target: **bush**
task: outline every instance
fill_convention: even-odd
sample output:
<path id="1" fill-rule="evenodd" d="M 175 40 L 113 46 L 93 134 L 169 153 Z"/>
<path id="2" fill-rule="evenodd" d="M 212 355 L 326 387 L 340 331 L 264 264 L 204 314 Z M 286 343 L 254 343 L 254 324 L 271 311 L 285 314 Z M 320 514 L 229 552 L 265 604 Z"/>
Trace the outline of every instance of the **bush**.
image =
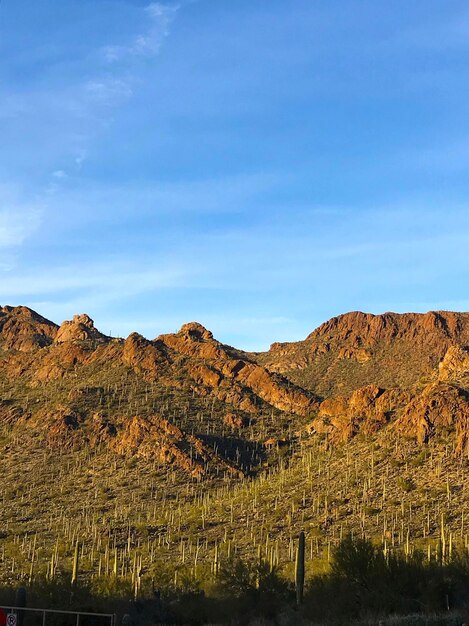
<path id="1" fill-rule="evenodd" d="M 385 561 L 382 551 L 377 551 L 371 542 L 365 539 L 353 538 L 349 535 L 342 540 L 338 547 L 334 550 L 331 569 L 332 577 L 344 578 L 353 583 L 366 587 L 368 587 L 371 578 L 377 575 L 381 575 L 385 566 Z"/>
<path id="2" fill-rule="evenodd" d="M 469 578 L 469 561 L 466 555 L 456 556 L 450 564 L 427 563 L 421 553 L 416 552 L 409 558 L 399 553 L 391 554 L 385 559 L 381 549 L 365 539 L 354 539 L 349 536 L 344 539 L 333 554 L 331 573 L 312 580 L 305 595 L 305 612 L 312 620 L 348 620 L 374 616 L 440 613 L 449 607 L 454 608 L 467 606 L 469 602 L 468 582 Z"/>
<path id="3" fill-rule="evenodd" d="M 229 619 L 236 617 L 241 620 L 247 620 L 256 617 L 274 618 L 288 603 L 293 601 L 294 593 L 285 580 L 281 578 L 277 568 L 271 568 L 269 564 L 264 561 L 253 563 L 246 562 L 239 558 L 232 558 L 223 564 L 217 577 L 215 592 L 219 599 L 218 610 L 218 617 L 225 615 Z"/>

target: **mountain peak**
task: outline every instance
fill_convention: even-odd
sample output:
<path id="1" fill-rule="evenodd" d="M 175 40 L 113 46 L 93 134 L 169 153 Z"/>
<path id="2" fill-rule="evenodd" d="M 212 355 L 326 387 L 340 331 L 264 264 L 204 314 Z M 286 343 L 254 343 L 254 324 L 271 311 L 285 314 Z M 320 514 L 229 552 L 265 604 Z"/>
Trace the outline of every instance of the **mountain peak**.
<path id="1" fill-rule="evenodd" d="M 183 325 L 179 331 L 180 334 L 186 335 L 194 339 L 213 340 L 213 336 L 212 332 L 207 329 L 201 324 L 197 322 L 191 322 Z"/>
<path id="2" fill-rule="evenodd" d="M 23 352 L 28 352 L 51 344 L 57 332 L 58 326 L 49 320 L 43 317 L 28 307 L 20 306 L 15 307 L 7 305 L 0 307 L 0 339 L 3 349 L 8 350 L 15 350 Z"/>
<path id="3" fill-rule="evenodd" d="M 79 314 L 74 316 L 71 321 L 64 321 L 58 330 L 57 335 L 55 339 L 55 343 L 64 343 L 68 342 L 89 340 L 102 341 L 108 340 L 109 338 L 97 330 L 94 325 L 94 321 L 86 314 Z"/>

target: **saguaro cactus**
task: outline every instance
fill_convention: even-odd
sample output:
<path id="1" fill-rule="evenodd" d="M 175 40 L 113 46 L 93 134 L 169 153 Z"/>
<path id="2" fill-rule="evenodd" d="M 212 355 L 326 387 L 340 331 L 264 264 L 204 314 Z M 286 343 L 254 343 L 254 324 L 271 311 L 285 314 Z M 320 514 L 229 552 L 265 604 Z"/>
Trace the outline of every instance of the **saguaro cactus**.
<path id="1" fill-rule="evenodd" d="M 72 576 L 71 581 L 72 585 L 76 585 L 77 583 L 78 576 L 79 562 L 79 543 L 77 540 L 75 547 L 73 562 Z"/>
<path id="2" fill-rule="evenodd" d="M 299 536 L 298 546 L 297 550 L 296 559 L 296 574 L 295 581 L 297 604 L 298 606 L 302 604 L 303 600 L 304 585 L 305 569 L 305 533 L 302 531 Z"/>

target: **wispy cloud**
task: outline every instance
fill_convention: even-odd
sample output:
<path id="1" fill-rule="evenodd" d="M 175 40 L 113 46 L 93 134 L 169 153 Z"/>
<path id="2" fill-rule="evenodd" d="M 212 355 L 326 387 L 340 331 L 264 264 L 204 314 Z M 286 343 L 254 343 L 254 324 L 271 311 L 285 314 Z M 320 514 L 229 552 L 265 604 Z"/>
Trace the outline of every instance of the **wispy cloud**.
<path id="1" fill-rule="evenodd" d="M 88 99 L 93 103 L 106 106 L 116 106 L 126 99 L 133 95 L 133 90 L 129 82 L 120 78 L 108 77 L 104 77 L 90 81 L 84 84 L 84 91 Z"/>
<path id="2" fill-rule="evenodd" d="M 125 260 L 116 259 L 111 262 L 91 263 L 87 264 L 82 262 L 54 267 L 49 266 L 15 273 L 15 276 L 2 276 L 2 292 L 6 298 L 29 298 L 42 294 L 49 296 L 62 297 L 68 292 L 76 297 L 79 292 L 83 298 L 92 299 L 97 305 L 121 298 L 123 293 L 128 297 L 158 289 L 188 285 L 191 272 L 177 265 L 163 267 L 159 267 L 154 263 L 149 262 L 149 267 L 133 267 Z"/>
<path id="3" fill-rule="evenodd" d="M 23 243 L 26 238 L 36 229 L 40 222 L 40 211 L 36 209 L 29 210 L 27 209 L 14 210 L 9 209 L 5 210 L 0 210 L 0 248 L 8 248 L 17 246 Z"/>
<path id="4" fill-rule="evenodd" d="M 17 247 L 24 243 L 26 239 L 34 233 L 40 225 L 43 215 L 44 206 L 30 202 L 26 202 L 16 188 L 11 185 L 0 184 L 0 250 L 9 249 Z"/>
<path id="5" fill-rule="evenodd" d="M 43 82 L 40 75 L 30 83 L 20 84 L 1 97 L 0 118 L 20 121 L 22 132 L 28 134 L 28 149 L 13 154 L 36 162 L 40 153 L 42 162 L 46 160 L 51 163 L 49 176 L 27 187 L 19 176 L 7 185 L 0 180 L 0 249 L 20 247 L 39 226 L 44 216 L 50 217 L 49 208 L 52 197 L 62 204 L 60 211 L 64 214 L 69 209 L 62 195 L 65 183 L 69 184 L 79 173 L 93 148 L 93 142 L 102 129 L 112 123 L 110 111 L 123 105 L 131 99 L 139 82 L 143 62 L 157 56 L 181 5 L 173 3 L 152 3 L 134 13 L 138 18 L 134 20 L 140 23 L 140 31 L 128 34 L 129 45 L 109 45 L 80 49 L 79 54 L 52 82 Z M 105 52 L 118 63 L 98 62 Z M 7 263 L 0 259 L 0 269 L 10 268 L 15 261 L 11 258 Z M 16 171 L 21 171 L 25 164 L 19 162 Z M 21 195 L 16 191 L 15 186 L 23 189 Z M 47 74 L 48 70 L 46 65 L 42 70 Z M 32 189 L 28 198 L 28 187 Z M 34 166 L 33 171 L 41 169 Z"/>
<path id="6" fill-rule="evenodd" d="M 113 64 L 129 58 L 138 56 L 149 57 L 157 55 L 160 51 L 164 39 L 169 35 L 171 24 L 175 18 L 177 13 L 181 7 L 181 4 L 167 4 L 156 2 L 146 6 L 144 10 L 149 19 L 149 23 L 145 31 L 134 36 L 133 40 L 126 45 L 107 44 L 101 48 L 100 54 L 106 63 Z"/>
<path id="7" fill-rule="evenodd" d="M 0 44 L 6 68 L 0 79 L 0 118 L 2 122 L 1 176 L 13 183 L 14 193 L 0 189 L 0 299 L 29 304 L 56 319 L 82 310 L 130 329 L 162 319 L 180 323 L 195 318 L 212 328 L 222 339 L 242 346 L 307 335 L 314 323 L 350 308 L 398 308 L 415 300 L 431 308 L 454 300 L 469 276 L 468 245 L 466 106 L 463 90 L 466 81 L 467 22 L 459 6 L 407 6 L 403 0 L 384 8 L 369 0 L 358 14 L 353 0 L 327 2 L 320 9 L 307 2 L 206 2 L 186 12 L 188 0 L 79 2 L 64 0 L 71 19 L 56 10 L 54 0 L 43 0 L 32 18 L 23 11 L 27 0 L 8 3 Z M 166 48 L 170 31 L 176 36 Z"/>
<path id="8" fill-rule="evenodd" d="M 96 137 L 112 123 L 111 111 L 128 103 L 141 85 L 142 77 L 152 60 L 160 53 L 162 45 L 181 6 L 179 3 L 153 3 L 132 12 L 133 19 L 127 36 L 128 42 L 123 44 L 111 42 L 98 44 L 95 40 L 90 46 L 74 47 L 62 64 L 61 70 L 53 74 L 53 80 L 49 76 L 54 66 L 41 65 L 35 80 L 8 89 L 3 94 L 0 86 L 0 119 L 21 120 L 22 126 L 31 129 L 30 150 L 45 149 L 50 159 L 55 161 L 51 176 L 59 169 L 72 176 L 81 168 L 89 155 Z"/>
<path id="9" fill-rule="evenodd" d="M 97 51 L 97 57 L 102 59 L 106 67 L 97 72 L 83 84 L 78 84 L 74 102 L 83 115 L 95 115 L 98 120 L 103 119 L 100 115 L 100 109 L 114 108 L 122 105 L 133 96 L 138 82 L 139 69 L 138 62 L 144 59 L 151 59 L 159 54 L 164 40 L 170 33 L 170 27 L 181 7 L 179 3 L 166 4 L 160 3 L 151 3 L 143 9 L 146 24 L 142 32 L 136 34 L 128 44 L 123 45 L 110 43 L 103 46 Z M 86 136 L 75 156 L 75 165 L 81 167 L 86 157 Z"/>

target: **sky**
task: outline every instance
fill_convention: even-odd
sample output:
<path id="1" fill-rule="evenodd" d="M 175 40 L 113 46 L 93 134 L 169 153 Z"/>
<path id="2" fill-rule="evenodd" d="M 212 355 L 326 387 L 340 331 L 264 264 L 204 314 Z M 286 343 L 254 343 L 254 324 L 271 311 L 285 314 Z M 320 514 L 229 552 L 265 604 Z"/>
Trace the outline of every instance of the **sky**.
<path id="1" fill-rule="evenodd" d="M 271 342 L 300 340 L 328 318 L 354 309 L 377 313 L 388 311 L 468 310 L 469 246 L 469 8 L 467 0 L 392 0 L 184 0 L 161 2 L 122 0 L 0 0 L 0 304 L 27 305 L 57 322 L 86 311 L 101 331 L 123 337 L 136 330 L 151 339 L 195 319 L 210 329 L 219 340 L 248 350 L 265 350 Z"/>

